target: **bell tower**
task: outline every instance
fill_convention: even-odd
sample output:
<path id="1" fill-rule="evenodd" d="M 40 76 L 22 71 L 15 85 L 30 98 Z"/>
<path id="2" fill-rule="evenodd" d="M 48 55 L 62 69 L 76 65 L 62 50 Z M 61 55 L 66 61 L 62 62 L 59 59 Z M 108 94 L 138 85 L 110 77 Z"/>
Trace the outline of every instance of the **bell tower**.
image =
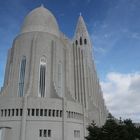
<path id="1" fill-rule="evenodd" d="M 80 47 L 81 48 L 85 51 L 86 57 L 87 57 L 89 62 L 92 60 L 92 47 L 88 31 L 84 20 L 81 14 L 80 12 L 80 14 L 77 24 L 74 37 L 74 43 L 75 45 Z"/>

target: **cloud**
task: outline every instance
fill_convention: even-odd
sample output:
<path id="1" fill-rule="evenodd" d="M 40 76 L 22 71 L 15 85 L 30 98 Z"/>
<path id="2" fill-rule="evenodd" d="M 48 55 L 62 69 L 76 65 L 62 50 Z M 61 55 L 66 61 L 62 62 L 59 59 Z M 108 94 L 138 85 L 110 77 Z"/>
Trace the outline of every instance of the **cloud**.
<path id="1" fill-rule="evenodd" d="M 134 33 L 136 32 L 132 33 L 132 35 L 130 37 L 134 39 L 140 39 L 140 34 L 138 33 Z"/>
<path id="2" fill-rule="evenodd" d="M 98 53 L 100 53 L 105 54 L 106 52 L 106 50 L 104 48 L 100 47 L 93 49 Z"/>
<path id="3" fill-rule="evenodd" d="M 106 51 L 106 53 L 110 53 L 112 49 L 116 47 L 120 42 L 124 42 L 125 45 L 127 46 L 127 41 L 125 42 L 123 41 L 126 39 L 131 40 L 129 39 L 136 40 L 140 40 L 139 27 L 140 20 L 136 17 L 138 17 L 137 14 L 139 10 L 140 2 L 139 0 L 132 0 L 134 1 L 126 0 L 119 0 L 117 1 L 106 1 L 107 5 L 106 10 L 107 11 L 101 12 L 102 14 L 96 17 L 96 15 L 95 14 L 94 19 L 91 19 L 90 24 L 92 29 L 91 30 L 91 38 L 96 47 L 97 46 L 98 47 L 96 50 L 99 48 L 104 48 Z M 100 55 L 103 55 L 106 54 L 101 51 L 96 51 L 99 53 L 100 52 Z"/>
<path id="4" fill-rule="evenodd" d="M 114 116 L 118 118 L 121 117 L 124 119 L 129 118 L 136 122 L 140 122 L 140 83 L 140 73 L 137 72 L 135 73 L 124 74 L 115 72 L 111 72 L 107 74 L 106 79 L 106 80 L 101 82 L 101 84 L 103 91 L 106 103 L 109 110 Z"/>

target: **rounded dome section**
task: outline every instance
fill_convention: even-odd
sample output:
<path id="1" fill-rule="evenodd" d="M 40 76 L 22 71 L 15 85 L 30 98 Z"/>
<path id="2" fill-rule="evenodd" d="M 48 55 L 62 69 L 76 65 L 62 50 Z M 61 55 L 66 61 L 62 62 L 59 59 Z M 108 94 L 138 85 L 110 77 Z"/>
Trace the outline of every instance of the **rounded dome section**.
<path id="1" fill-rule="evenodd" d="M 38 31 L 47 32 L 57 36 L 59 36 L 59 28 L 56 20 L 52 13 L 47 9 L 42 6 L 38 8 L 37 8 L 32 11 L 26 16 L 21 29 L 21 33 L 31 32 L 34 31 Z"/>

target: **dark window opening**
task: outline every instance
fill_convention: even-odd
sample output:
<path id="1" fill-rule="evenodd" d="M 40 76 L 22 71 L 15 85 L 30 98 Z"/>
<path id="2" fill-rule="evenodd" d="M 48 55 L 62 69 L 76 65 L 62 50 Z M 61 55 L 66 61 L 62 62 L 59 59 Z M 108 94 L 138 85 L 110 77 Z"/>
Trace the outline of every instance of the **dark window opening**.
<path id="1" fill-rule="evenodd" d="M 5 116 L 7 116 L 7 110 L 5 110 Z"/>
<path id="2" fill-rule="evenodd" d="M 18 116 L 19 112 L 18 108 L 17 110 L 16 108 L 16 116 Z"/>
<path id="3" fill-rule="evenodd" d="M 47 130 L 44 130 L 44 137 L 47 137 Z"/>
<path id="4" fill-rule="evenodd" d="M 44 116 L 47 116 L 47 109 L 45 109 L 44 112 Z"/>
<path id="5" fill-rule="evenodd" d="M 39 88 L 40 94 L 41 97 L 45 97 L 45 80 L 46 66 L 45 65 L 41 65 L 40 68 L 40 84 Z"/>
<path id="6" fill-rule="evenodd" d="M 36 116 L 39 116 L 39 109 L 36 109 Z"/>
<path id="7" fill-rule="evenodd" d="M 48 116 L 51 116 L 51 110 L 49 108 L 49 112 Z"/>
<path id="8" fill-rule="evenodd" d="M 39 130 L 39 136 L 42 137 L 42 130 Z"/>
<path id="9" fill-rule="evenodd" d="M 12 109 L 12 116 L 14 116 L 14 109 Z"/>
<path id="10" fill-rule="evenodd" d="M 8 116 L 10 116 L 10 114 L 11 110 L 9 108 L 8 110 Z"/>
<path id="11" fill-rule="evenodd" d="M 35 109 L 32 109 L 32 116 L 36 115 L 35 114 Z"/>
<path id="12" fill-rule="evenodd" d="M 78 41 L 76 39 L 75 43 L 77 47 L 78 44 Z"/>
<path id="13" fill-rule="evenodd" d="M 62 109 L 60 112 L 60 117 L 62 117 Z"/>
<path id="14" fill-rule="evenodd" d="M 48 130 L 48 137 L 51 137 L 51 130 Z"/>
<path id="15" fill-rule="evenodd" d="M 53 110 L 53 112 L 52 116 L 55 117 L 55 110 Z"/>
<path id="16" fill-rule="evenodd" d="M 28 109 L 28 116 L 30 116 L 30 109 Z"/>
<path id="17" fill-rule="evenodd" d="M 56 117 L 60 116 L 59 115 L 59 110 L 57 110 L 56 113 Z"/>
<path id="18" fill-rule="evenodd" d="M 39 137 L 51 137 L 52 133 L 51 135 L 51 130 L 44 129 L 40 129 L 39 132 Z"/>
<path id="19" fill-rule="evenodd" d="M 73 118 L 73 117 L 73 111 L 71 115 L 72 115 L 71 117 Z"/>
<path id="20" fill-rule="evenodd" d="M 84 39 L 84 43 L 86 46 L 87 42 L 87 39 Z"/>
<path id="21" fill-rule="evenodd" d="M 3 110 L 1 110 L 1 116 L 3 116 Z"/>
<path id="22" fill-rule="evenodd" d="M 26 62 L 26 57 L 24 56 L 21 62 L 20 71 L 19 85 L 19 91 L 18 95 L 19 93 L 19 97 L 23 97 L 24 95 L 24 82 L 25 76 Z"/>
<path id="23" fill-rule="evenodd" d="M 80 37 L 80 45 L 82 45 L 82 37 Z"/>
<path id="24" fill-rule="evenodd" d="M 40 116 L 43 116 L 43 109 L 40 109 Z"/>

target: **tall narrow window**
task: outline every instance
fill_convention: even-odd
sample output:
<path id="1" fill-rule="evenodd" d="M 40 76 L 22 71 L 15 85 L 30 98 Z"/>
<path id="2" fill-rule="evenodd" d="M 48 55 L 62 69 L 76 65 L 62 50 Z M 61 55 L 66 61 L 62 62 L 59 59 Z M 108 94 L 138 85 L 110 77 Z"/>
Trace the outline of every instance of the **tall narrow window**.
<path id="1" fill-rule="evenodd" d="M 39 136 L 42 137 L 42 131 L 44 130 L 40 129 L 39 132 Z"/>
<path id="2" fill-rule="evenodd" d="M 84 43 L 86 46 L 87 42 L 87 39 L 84 39 Z"/>
<path id="3" fill-rule="evenodd" d="M 18 93 L 20 97 L 23 97 L 24 95 L 24 81 L 25 77 L 26 63 L 26 59 L 25 55 L 22 59 L 20 68 L 20 72 L 19 83 L 19 93 Z"/>
<path id="4" fill-rule="evenodd" d="M 51 130 L 48 130 L 48 137 L 51 137 Z"/>
<path id="5" fill-rule="evenodd" d="M 77 47 L 78 44 L 78 41 L 76 39 L 75 43 Z"/>
<path id="6" fill-rule="evenodd" d="M 61 98 L 62 96 L 62 66 L 61 62 L 59 62 L 58 67 L 58 93 Z"/>
<path id="7" fill-rule="evenodd" d="M 45 88 L 46 74 L 46 58 L 44 57 L 42 57 L 40 61 L 40 72 L 39 85 L 39 97 L 45 97 L 45 90 L 46 86 Z"/>
<path id="8" fill-rule="evenodd" d="M 82 37 L 80 37 L 80 45 L 82 45 Z"/>

